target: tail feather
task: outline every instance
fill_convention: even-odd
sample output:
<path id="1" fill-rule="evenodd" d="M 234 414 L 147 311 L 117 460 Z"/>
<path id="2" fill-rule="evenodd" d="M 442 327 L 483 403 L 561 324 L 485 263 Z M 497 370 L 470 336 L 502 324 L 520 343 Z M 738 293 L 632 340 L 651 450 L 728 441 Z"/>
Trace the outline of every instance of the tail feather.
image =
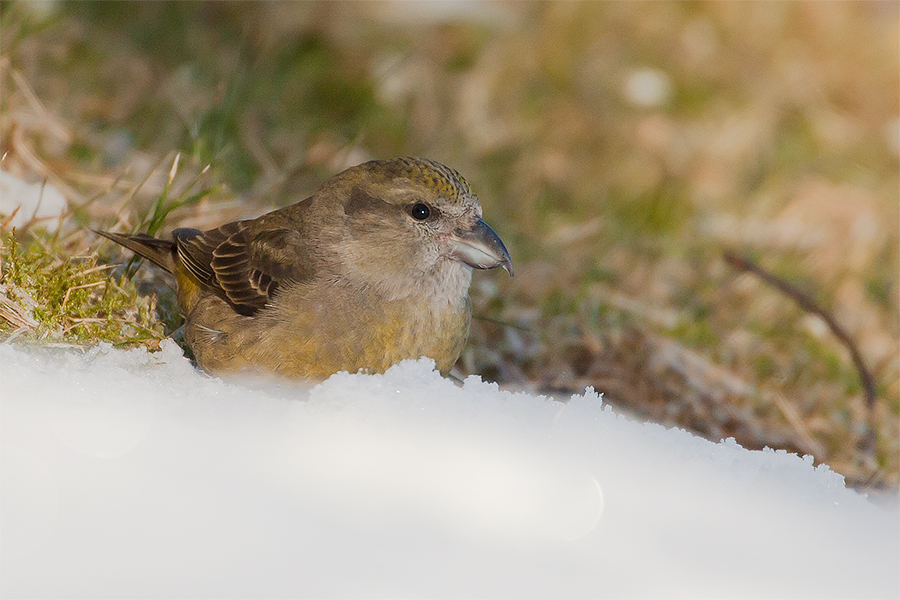
<path id="1" fill-rule="evenodd" d="M 119 244 L 147 259 L 172 274 L 174 267 L 174 259 L 175 245 L 173 241 L 158 239 L 146 234 L 125 235 L 103 231 L 93 230 L 98 234 Z"/>

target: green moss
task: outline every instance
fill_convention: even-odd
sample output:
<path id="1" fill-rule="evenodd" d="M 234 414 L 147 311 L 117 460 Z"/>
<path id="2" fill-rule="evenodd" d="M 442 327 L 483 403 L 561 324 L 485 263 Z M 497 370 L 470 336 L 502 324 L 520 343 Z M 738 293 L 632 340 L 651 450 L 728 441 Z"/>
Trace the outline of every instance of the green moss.
<path id="1" fill-rule="evenodd" d="M 92 343 L 107 341 L 120 346 L 136 345 L 161 340 L 164 336 L 162 323 L 157 318 L 154 297 L 140 297 L 134 285 L 127 280 L 120 284 L 111 276 L 109 265 L 98 265 L 98 256 L 64 257 L 63 249 L 54 247 L 54 239 L 45 239 L 43 244 L 33 243 L 23 248 L 11 232 L 5 237 L 2 249 L 2 290 L 9 301 L 19 306 L 35 320 L 36 327 L 24 335 L 38 339 L 74 343 Z M 10 323 L 0 318 L 0 331 L 10 333 L 16 328 Z"/>

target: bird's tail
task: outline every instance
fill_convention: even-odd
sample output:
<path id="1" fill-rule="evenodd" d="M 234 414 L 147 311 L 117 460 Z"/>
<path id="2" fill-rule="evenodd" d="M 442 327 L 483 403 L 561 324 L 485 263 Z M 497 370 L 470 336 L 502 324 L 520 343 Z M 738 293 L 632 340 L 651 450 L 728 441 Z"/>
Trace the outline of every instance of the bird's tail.
<path id="1" fill-rule="evenodd" d="M 143 257 L 170 273 L 174 271 L 174 255 L 176 246 L 173 241 L 159 239 L 146 234 L 140 234 L 126 235 L 102 231 L 94 230 L 98 234 L 123 246 Z"/>

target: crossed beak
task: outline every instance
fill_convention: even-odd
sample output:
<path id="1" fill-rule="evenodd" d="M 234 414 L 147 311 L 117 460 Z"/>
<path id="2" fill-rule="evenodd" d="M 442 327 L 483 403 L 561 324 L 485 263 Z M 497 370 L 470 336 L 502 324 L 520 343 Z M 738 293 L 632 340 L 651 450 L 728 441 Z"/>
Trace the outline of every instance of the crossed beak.
<path id="1" fill-rule="evenodd" d="M 509 275 L 513 277 L 513 266 L 509 253 L 499 236 L 481 219 L 477 219 L 472 227 L 466 230 L 457 230 L 450 237 L 450 256 L 474 268 L 481 269 L 492 269 L 500 266 L 507 271 Z"/>

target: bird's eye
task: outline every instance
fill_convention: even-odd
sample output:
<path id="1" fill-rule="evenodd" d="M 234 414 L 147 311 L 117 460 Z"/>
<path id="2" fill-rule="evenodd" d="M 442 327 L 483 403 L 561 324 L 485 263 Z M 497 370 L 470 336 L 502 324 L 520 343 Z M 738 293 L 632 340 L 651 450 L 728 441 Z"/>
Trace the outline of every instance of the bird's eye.
<path id="1" fill-rule="evenodd" d="M 426 220 L 431 214 L 431 210 L 426 204 L 422 203 L 417 203 L 411 207 L 410 213 L 413 218 L 420 221 Z"/>

